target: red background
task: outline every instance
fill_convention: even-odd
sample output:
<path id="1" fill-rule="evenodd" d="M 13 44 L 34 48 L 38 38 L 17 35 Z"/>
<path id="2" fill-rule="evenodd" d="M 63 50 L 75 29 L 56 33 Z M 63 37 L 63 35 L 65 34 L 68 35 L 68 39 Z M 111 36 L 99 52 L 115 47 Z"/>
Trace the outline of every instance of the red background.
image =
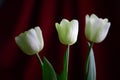
<path id="1" fill-rule="evenodd" d="M 56 73 L 60 73 L 62 69 L 62 62 L 64 51 L 65 53 L 66 46 L 62 45 L 59 41 L 55 27 L 55 22 L 59 22 L 64 18 L 69 19 L 67 20 L 78 19 L 79 21 L 79 30 L 78 41 L 72 47 L 71 45 L 70 53 L 69 74 L 69 80 L 83 80 L 83 68 L 87 52 L 87 44 L 86 39 L 84 34 L 85 16 L 86 14 L 90 14 L 94 13 L 98 16 L 104 18 L 108 18 L 111 23 L 111 27 L 108 34 L 106 38 L 103 42 L 99 44 L 95 44 L 94 47 L 95 56 L 97 73 L 97 80 L 119 80 L 120 67 L 119 64 L 120 64 L 119 59 L 120 54 L 119 53 L 120 38 L 119 34 L 120 21 L 119 23 L 120 15 L 120 1 L 118 0 L 1 0 L 0 3 L 0 80 L 41 80 L 41 69 L 37 60 L 36 56 L 29 56 L 23 53 L 18 47 L 15 42 L 14 38 L 22 32 L 31 28 L 38 26 L 42 29 L 44 40 L 45 45 L 43 50 L 39 53 L 41 57 L 46 56 L 47 58 L 51 63 L 55 69 Z"/>

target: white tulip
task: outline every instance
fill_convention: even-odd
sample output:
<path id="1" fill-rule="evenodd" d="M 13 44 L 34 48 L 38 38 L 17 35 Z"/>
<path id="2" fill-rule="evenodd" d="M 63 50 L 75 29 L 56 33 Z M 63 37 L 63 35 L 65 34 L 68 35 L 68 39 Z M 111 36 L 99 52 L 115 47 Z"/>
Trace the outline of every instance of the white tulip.
<path id="1" fill-rule="evenodd" d="M 79 25 L 78 20 L 73 20 L 69 22 L 67 19 L 63 19 L 60 23 L 61 24 L 57 23 L 55 24 L 57 32 L 58 32 L 59 39 L 62 44 L 68 45 L 72 45 L 77 41 L 78 31 L 78 27 Z"/>
<path id="2" fill-rule="evenodd" d="M 105 19 L 99 18 L 94 14 L 90 15 L 92 16 L 86 15 L 85 33 L 86 37 L 89 41 L 93 42 L 98 43 L 102 42 L 105 38 L 109 30 L 111 23 L 107 21 L 109 20 L 107 18 Z"/>
<path id="3" fill-rule="evenodd" d="M 23 52 L 29 55 L 37 54 L 39 52 L 43 49 L 44 45 L 42 33 L 41 29 L 37 26 L 38 27 L 33 28 L 35 29 L 29 29 L 31 30 L 25 31 L 25 32 L 20 34 L 19 36 L 15 37 L 15 40 L 17 44 Z"/>

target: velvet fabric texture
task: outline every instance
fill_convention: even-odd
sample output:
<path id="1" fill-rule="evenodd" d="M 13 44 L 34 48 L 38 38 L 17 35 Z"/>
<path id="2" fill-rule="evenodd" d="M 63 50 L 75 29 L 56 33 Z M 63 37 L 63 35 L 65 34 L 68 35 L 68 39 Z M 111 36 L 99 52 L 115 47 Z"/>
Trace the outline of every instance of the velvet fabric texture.
<path id="1" fill-rule="evenodd" d="M 55 28 L 55 22 L 59 22 L 64 18 L 69 20 L 76 19 L 79 21 L 79 34 L 77 42 L 73 45 L 71 46 L 70 50 L 69 71 L 69 75 L 68 73 L 69 80 L 83 80 L 84 74 L 83 76 L 84 70 L 84 65 L 87 53 L 87 41 L 84 34 L 85 22 L 85 15 L 94 13 L 95 14 L 99 17 L 104 18 L 108 18 L 111 23 L 111 26 L 108 34 L 106 38 L 102 43 L 96 44 L 93 46 L 96 64 L 97 78 L 97 80 L 119 80 L 120 68 L 119 63 L 120 65 L 119 59 L 120 53 L 119 55 L 120 47 L 119 29 L 120 21 L 119 23 L 120 14 L 119 6 L 120 8 L 120 1 L 118 0 L 0 0 L 0 80 L 42 80 L 41 68 L 39 64 L 39 62 L 36 56 L 29 56 L 23 53 L 16 44 L 15 41 L 14 37 L 20 34 L 20 33 L 25 31 L 36 26 L 40 26 L 42 30 L 44 39 L 44 44 L 45 42 L 44 48 L 39 54 L 41 57 L 46 56 L 49 61 L 50 61 L 54 68 L 57 73 L 60 74 L 62 70 L 63 61 L 63 57 L 66 47 L 66 46 L 61 44 L 58 38 L 57 32 Z"/>

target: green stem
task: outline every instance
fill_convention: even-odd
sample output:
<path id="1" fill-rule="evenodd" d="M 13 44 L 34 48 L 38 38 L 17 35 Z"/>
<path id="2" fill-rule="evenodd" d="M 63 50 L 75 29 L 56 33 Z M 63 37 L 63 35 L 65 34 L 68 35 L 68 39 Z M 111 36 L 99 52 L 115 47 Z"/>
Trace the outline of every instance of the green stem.
<path id="1" fill-rule="evenodd" d="M 67 67 L 66 65 L 67 69 L 67 75 L 65 76 L 68 76 L 68 72 L 69 60 L 69 54 L 70 50 L 69 52 L 70 46 L 68 44 L 67 51 L 67 55 L 66 53 L 67 59 Z M 67 80 L 67 79 L 66 78 L 66 80 Z"/>
<path id="2" fill-rule="evenodd" d="M 85 64 L 85 80 L 87 80 L 87 76 L 88 68 L 88 63 L 90 52 L 92 48 L 94 43 L 93 42 L 91 43 L 90 44 L 88 48 L 87 58 Z"/>
<path id="3" fill-rule="evenodd" d="M 36 55 L 41 65 L 42 67 L 43 65 L 43 63 L 38 53 Z"/>
<path id="4" fill-rule="evenodd" d="M 64 55 L 64 64 L 62 76 L 60 79 L 61 80 L 68 80 L 68 71 L 69 59 L 69 50 L 70 46 L 68 44 L 66 52 Z"/>

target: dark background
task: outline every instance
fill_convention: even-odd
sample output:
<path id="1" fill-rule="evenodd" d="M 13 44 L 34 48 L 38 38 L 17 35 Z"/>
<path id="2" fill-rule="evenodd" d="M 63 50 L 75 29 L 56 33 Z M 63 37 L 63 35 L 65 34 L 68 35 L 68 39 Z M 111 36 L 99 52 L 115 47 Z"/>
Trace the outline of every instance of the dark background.
<path id="1" fill-rule="evenodd" d="M 102 18 L 108 18 L 111 23 L 111 26 L 108 34 L 106 38 L 102 43 L 96 44 L 93 46 L 95 55 L 97 74 L 97 80 L 119 80 L 120 78 L 120 65 L 119 67 L 120 61 L 120 51 L 119 47 L 120 43 L 120 30 L 119 32 L 120 23 L 119 18 L 120 20 L 120 1 L 118 0 L 0 0 L 0 80 L 41 80 L 41 69 L 38 61 L 36 57 L 37 56 L 29 56 L 23 53 L 18 47 L 15 42 L 14 38 L 22 32 L 31 28 L 38 26 L 42 29 L 44 40 L 45 45 L 43 50 L 39 53 L 41 57 L 46 56 L 47 58 L 51 63 L 55 69 L 56 72 L 60 74 L 60 73 L 62 69 L 62 62 L 64 51 L 65 53 L 66 46 L 62 45 L 59 41 L 55 27 L 55 22 L 59 22 L 64 18 L 69 19 L 67 20 L 78 19 L 79 21 L 79 33 L 77 42 L 72 47 L 71 45 L 70 53 L 69 74 L 69 80 L 83 80 L 83 71 L 84 63 L 86 58 L 87 50 L 87 42 L 84 34 L 85 22 L 85 15 L 94 13 L 98 16 Z"/>

